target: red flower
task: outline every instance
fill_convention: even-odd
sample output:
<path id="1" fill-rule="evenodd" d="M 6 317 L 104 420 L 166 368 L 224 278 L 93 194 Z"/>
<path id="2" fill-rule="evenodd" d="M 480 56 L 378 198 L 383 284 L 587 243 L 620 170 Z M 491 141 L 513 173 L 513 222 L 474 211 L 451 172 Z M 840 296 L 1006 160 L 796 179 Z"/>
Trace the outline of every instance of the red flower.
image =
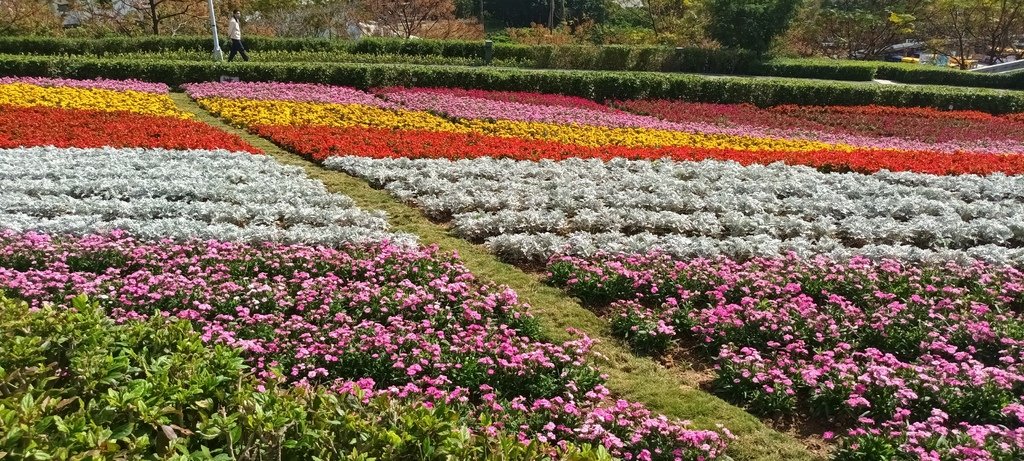
<path id="1" fill-rule="evenodd" d="M 135 147 L 181 149 L 222 149 L 255 153 L 262 152 L 240 138 L 198 121 L 123 112 L 109 112 L 37 107 L 23 107 L 0 106 L 0 148 L 39 146 L 74 147 Z"/>
<path id="2" fill-rule="evenodd" d="M 967 174 L 990 174 L 996 172 L 1011 174 L 1024 174 L 1024 155 L 1008 155 L 879 150 L 793 152 L 789 151 L 753 151 L 680 147 L 636 148 L 611 146 L 590 147 L 546 141 L 517 139 L 474 134 L 370 128 L 297 127 L 291 126 L 256 126 L 253 131 L 285 148 L 318 161 L 334 156 L 352 155 L 374 158 L 433 158 L 466 159 L 487 157 L 537 161 L 543 159 L 560 160 L 570 158 L 596 158 L 607 160 L 617 157 L 631 159 L 665 159 L 698 161 L 707 159 L 732 160 L 744 164 L 764 164 L 782 162 L 793 165 L 806 165 L 829 171 L 851 171 L 869 173 L 883 169 L 944 175 Z"/>

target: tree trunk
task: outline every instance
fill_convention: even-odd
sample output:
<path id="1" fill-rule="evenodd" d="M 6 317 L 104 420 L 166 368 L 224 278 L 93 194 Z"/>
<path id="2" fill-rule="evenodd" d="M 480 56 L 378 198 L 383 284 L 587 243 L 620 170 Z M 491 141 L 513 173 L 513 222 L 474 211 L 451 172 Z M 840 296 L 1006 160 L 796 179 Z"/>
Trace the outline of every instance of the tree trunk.
<path id="1" fill-rule="evenodd" d="M 150 12 L 151 19 L 152 23 L 152 31 L 154 35 L 159 35 L 159 18 L 157 14 L 157 0 L 149 0 Z"/>
<path id="2" fill-rule="evenodd" d="M 656 15 L 655 15 L 653 6 L 650 4 L 650 0 L 643 2 L 642 6 L 645 6 L 650 20 L 652 29 L 656 38 L 659 36 L 659 30 Z"/>
<path id="3" fill-rule="evenodd" d="M 555 0 L 550 0 L 550 6 L 548 22 L 548 26 L 550 30 L 554 30 L 555 5 Z"/>

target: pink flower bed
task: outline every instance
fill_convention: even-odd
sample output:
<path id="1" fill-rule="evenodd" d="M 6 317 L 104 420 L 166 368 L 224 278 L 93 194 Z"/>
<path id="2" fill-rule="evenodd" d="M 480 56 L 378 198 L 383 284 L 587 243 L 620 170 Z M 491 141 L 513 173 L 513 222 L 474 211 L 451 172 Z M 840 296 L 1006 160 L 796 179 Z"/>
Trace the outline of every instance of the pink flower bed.
<path id="1" fill-rule="evenodd" d="M 165 94 L 169 92 L 169 87 L 161 83 L 152 83 L 135 80 L 108 80 L 104 79 L 88 80 L 81 80 L 57 78 L 33 77 L 2 77 L 0 81 L 0 85 L 5 84 L 19 83 L 45 87 L 65 87 L 89 89 L 102 89 L 118 91 L 123 91 L 127 90 L 158 94 Z"/>
<path id="2" fill-rule="evenodd" d="M 373 92 L 383 94 L 392 92 L 413 91 L 427 93 L 443 94 L 458 97 L 465 97 L 498 101 L 512 102 L 524 104 L 575 108 L 606 112 L 617 112 L 619 110 L 585 98 L 573 96 L 515 91 L 496 91 L 453 88 L 419 88 L 409 89 L 396 87 L 376 90 Z"/>
<path id="3" fill-rule="evenodd" d="M 393 88 L 384 90 L 380 93 L 383 97 L 410 109 L 439 112 L 452 117 L 467 119 L 495 119 L 566 124 L 675 130 L 685 130 L 685 126 L 655 118 L 618 111 L 596 110 L 590 108 L 535 104 L 483 98 L 479 97 L 481 92 L 474 92 L 464 95 L 460 92 L 420 88 L 414 89 Z"/>
<path id="4" fill-rule="evenodd" d="M 215 97 L 236 99 L 240 98 L 258 100 L 278 100 L 304 102 L 312 102 L 342 104 L 360 104 L 381 107 L 395 107 L 395 105 L 376 97 L 371 94 L 348 87 L 313 84 L 265 82 L 234 82 L 218 83 L 193 83 L 182 85 L 188 95 L 194 99 L 211 98 Z"/>
<path id="5" fill-rule="evenodd" d="M 593 305 L 608 305 L 614 332 L 643 353 L 663 354 L 677 341 L 699 345 L 718 370 L 715 386 L 719 393 L 761 414 L 806 412 L 847 431 L 835 456 L 839 459 L 871 459 L 876 453 L 908 453 L 915 459 L 1021 459 L 1024 449 L 1024 274 L 1018 269 L 983 265 L 910 267 L 894 261 L 873 262 L 861 259 L 839 264 L 825 259 L 801 260 L 794 257 L 737 262 L 725 259 L 677 261 L 661 254 L 637 255 L 601 255 L 588 259 L 561 257 L 549 264 L 550 281 Z"/>
<path id="6" fill-rule="evenodd" d="M 537 339 L 538 327 L 511 289 L 479 283 L 457 260 L 430 249 L 407 249 L 384 243 L 337 249 L 295 245 L 206 242 L 140 242 L 122 234 L 68 238 L 0 232 L 0 289 L 35 306 L 68 299 L 82 293 L 101 303 L 116 320 L 143 318 L 157 314 L 191 320 L 206 341 L 242 349 L 260 378 L 272 381 L 278 372 L 298 386 L 324 385 L 345 393 L 359 386 L 366 398 L 380 394 L 483 409 L 502 415 L 491 425 L 517 432 L 522 440 L 591 442 L 605 446 L 616 456 L 629 459 L 711 460 L 723 455 L 730 432 L 692 429 L 687 422 L 670 420 L 650 413 L 642 405 L 610 401 L 599 371 L 589 363 L 591 341 L 584 337 L 558 345 Z"/>

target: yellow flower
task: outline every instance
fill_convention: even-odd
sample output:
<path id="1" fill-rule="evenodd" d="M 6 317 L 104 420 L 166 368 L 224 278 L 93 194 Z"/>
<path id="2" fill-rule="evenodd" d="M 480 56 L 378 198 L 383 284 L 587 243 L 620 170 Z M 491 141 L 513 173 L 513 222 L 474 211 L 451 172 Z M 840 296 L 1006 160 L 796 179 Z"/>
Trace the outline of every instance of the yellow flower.
<path id="1" fill-rule="evenodd" d="M 249 127 L 265 125 L 321 126 L 344 127 L 372 127 L 398 129 L 465 132 L 467 129 L 445 119 L 426 112 L 388 109 L 363 105 L 307 102 L 211 98 L 199 99 L 199 104 L 204 108 L 238 126 Z"/>
<path id="2" fill-rule="evenodd" d="M 106 111 L 125 111 L 148 115 L 168 116 L 179 118 L 191 118 L 191 114 L 179 110 L 169 96 L 128 90 L 120 91 L 101 89 L 61 87 L 44 87 L 22 83 L 0 84 L 0 105 L 9 105 L 21 107 L 31 107 L 35 106 Z"/>
<path id="3" fill-rule="evenodd" d="M 853 150 L 852 146 L 840 145 L 808 140 L 791 140 L 771 138 L 747 137 L 731 135 L 697 133 L 645 128 L 620 128 L 580 125 L 562 125 L 540 122 L 531 122 L 500 120 L 492 121 L 467 119 L 460 122 L 476 132 L 495 136 L 544 140 L 588 146 L 665 147 L 689 147 L 746 150 L 781 150 L 788 151 L 839 150 Z"/>

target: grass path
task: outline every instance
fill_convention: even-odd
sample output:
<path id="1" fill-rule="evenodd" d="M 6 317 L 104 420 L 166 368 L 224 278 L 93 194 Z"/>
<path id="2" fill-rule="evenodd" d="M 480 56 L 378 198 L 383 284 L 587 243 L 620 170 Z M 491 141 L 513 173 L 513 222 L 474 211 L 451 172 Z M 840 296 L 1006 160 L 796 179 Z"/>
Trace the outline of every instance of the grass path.
<path id="1" fill-rule="evenodd" d="M 240 136 L 281 163 L 304 168 L 309 176 L 324 183 L 329 191 L 350 196 L 362 209 L 386 211 L 392 229 L 417 235 L 424 244 L 436 244 L 444 252 L 456 252 L 471 272 L 481 279 L 509 286 L 527 303 L 549 337 L 555 340 L 568 338 L 566 328 L 576 328 L 597 341 L 594 351 L 603 356 L 597 362 L 609 377 L 606 386 L 617 395 L 627 399 L 644 403 L 653 410 L 671 417 L 691 420 L 700 427 L 713 428 L 716 423 L 722 423 L 738 436 L 738 440 L 732 442 L 729 454 L 736 460 L 795 461 L 820 459 L 795 438 L 771 429 L 754 416 L 698 388 L 680 375 L 674 374 L 652 360 L 636 357 L 611 336 L 606 323 L 560 290 L 545 284 L 537 275 L 528 273 L 498 260 L 484 248 L 450 235 L 444 227 L 431 222 L 416 209 L 399 202 L 383 190 L 376 190 L 363 181 L 344 173 L 326 169 L 297 155 L 285 151 L 268 141 L 225 123 L 202 109 L 184 93 L 172 93 L 172 98 L 181 109 L 194 114 L 198 120 Z"/>

